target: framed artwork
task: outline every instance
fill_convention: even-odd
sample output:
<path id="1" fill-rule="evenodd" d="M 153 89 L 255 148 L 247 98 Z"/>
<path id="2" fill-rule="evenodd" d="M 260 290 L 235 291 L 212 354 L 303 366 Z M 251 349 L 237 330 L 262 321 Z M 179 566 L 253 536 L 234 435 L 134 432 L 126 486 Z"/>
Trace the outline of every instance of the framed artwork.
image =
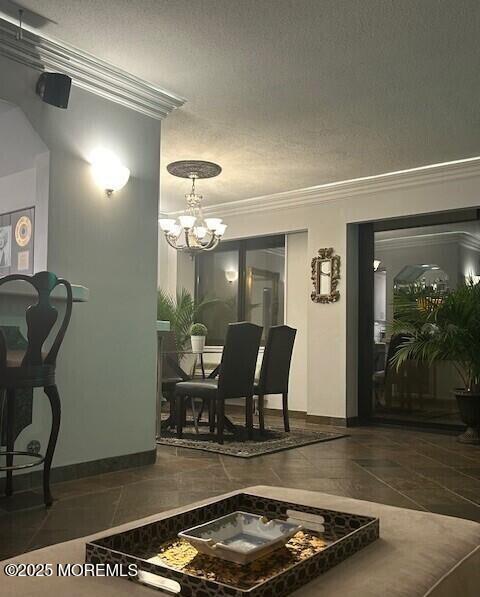
<path id="1" fill-rule="evenodd" d="M 340 300 L 340 294 L 337 288 L 340 278 L 340 256 L 336 255 L 333 248 L 323 248 L 318 250 L 318 256 L 314 257 L 311 262 L 311 278 L 313 285 L 313 290 L 311 293 L 311 301 L 319 303 L 332 303 Z"/>
<path id="2" fill-rule="evenodd" d="M 7 269 L 9 270 L 11 266 L 11 240 L 12 242 L 11 225 L 0 226 L 0 272 Z"/>
<path id="3" fill-rule="evenodd" d="M 32 207 L 8 213 L 0 214 L 0 277 L 15 273 L 28 274 L 34 274 L 34 252 L 35 208 Z"/>

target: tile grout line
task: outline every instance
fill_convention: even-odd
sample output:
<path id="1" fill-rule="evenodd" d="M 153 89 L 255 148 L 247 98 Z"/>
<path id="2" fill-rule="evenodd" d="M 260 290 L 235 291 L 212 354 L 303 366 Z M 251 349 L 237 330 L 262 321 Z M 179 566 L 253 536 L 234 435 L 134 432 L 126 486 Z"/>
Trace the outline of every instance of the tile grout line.
<path id="1" fill-rule="evenodd" d="M 431 446 L 434 448 L 461 458 L 464 458 L 477 464 L 477 458 L 472 457 L 462 454 L 458 454 L 454 451 L 437 444 L 431 442 L 424 438 L 419 438 L 419 441 L 427 445 L 425 447 Z M 420 454 L 427 457 L 433 459 L 433 457 L 426 454 L 422 454 L 421 452 L 417 452 Z M 451 467 L 451 465 L 440 463 L 445 465 Z"/>
<path id="2" fill-rule="evenodd" d="M 422 509 L 428 511 L 426 507 L 421 504 L 417 502 L 412 498 L 406 495 L 399 490 L 390 485 L 388 482 L 381 478 L 376 475 L 371 471 L 358 465 L 360 468 L 369 474 L 374 478 L 406 499 Z"/>
<path id="3" fill-rule="evenodd" d="M 434 479 L 428 477 L 420 472 L 416 471 L 413 472 L 415 472 L 427 480 L 432 482 L 445 491 L 451 493 L 462 500 L 471 504 L 472 504 L 478 508 L 480 513 L 480 508 L 479 504 L 476 503 L 468 498 L 465 497 L 460 494 L 457 493 L 453 490 L 443 485 L 438 481 Z M 408 469 L 411 470 L 413 469 Z"/>
<path id="4" fill-rule="evenodd" d="M 110 520 L 110 523 L 111 527 L 115 525 L 114 524 L 115 517 L 118 511 L 124 491 L 124 485 L 120 486 L 120 491 L 117 503 L 114 510 Z"/>

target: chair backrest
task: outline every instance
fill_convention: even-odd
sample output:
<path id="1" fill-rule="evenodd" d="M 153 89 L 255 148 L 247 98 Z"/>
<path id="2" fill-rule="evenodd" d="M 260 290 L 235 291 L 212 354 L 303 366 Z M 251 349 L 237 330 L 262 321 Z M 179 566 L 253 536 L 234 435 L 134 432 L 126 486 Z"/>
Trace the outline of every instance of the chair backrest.
<path id="1" fill-rule="evenodd" d="M 396 371 L 396 366 L 392 365 L 391 360 L 395 355 L 398 351 L 401 345 L 410 339 L 407 335 L 403 334 L 396 334 L 391 337 L 388 348 L 385 367 L 385 377 L 389 371 Z"/>
<path id="2" fill-rule="evenodd" d="M 288 392 L 290 365 L 297 330 L 285 325 L 279 325 L 270 328 L 265 348 L 260 373 L 259 384 L 259 391 L 262 395 L 267 394 L 280 394 Z"/>
<path id="3" fill-rule="evenodd" d="M 224 349 L 223 350 L 218 382 L 218 388 L 219 396 L 225 398 L 239 398 L 253 395 L 253 390 L 256 366 L 261 337 L 263 328 L 248 322 L 232 323 L 228 325 Z"/>
<path id="4" fill-rule="evenodd" d="M 0 279 L 0 285 L 15 281 L 25 281 L 34 287 L 38 296 L 38 302 L 28 307 L 25 315 L 27 326 L 27 346 L 21 367 L 29 367 L 45 365 L 55 366 L 58 353 L 62 343 L 71 318 L 73 298 L 71 285 L 68 281 L 59 278 L 51 272 L 44 271 L 31 276 L 19 274 L 13 274 Z M 64 286 L 67 294 L 65 315 L 58 331 L 45 358 L 43 358 L 42 349 L 56 322 L 58 315 L 58 311 L 51 303 L 51 294 L 56 287 L 60 285 Z M 4 335 L 0 332 L 0 353 L 6 353 L 6 341 Z"/>

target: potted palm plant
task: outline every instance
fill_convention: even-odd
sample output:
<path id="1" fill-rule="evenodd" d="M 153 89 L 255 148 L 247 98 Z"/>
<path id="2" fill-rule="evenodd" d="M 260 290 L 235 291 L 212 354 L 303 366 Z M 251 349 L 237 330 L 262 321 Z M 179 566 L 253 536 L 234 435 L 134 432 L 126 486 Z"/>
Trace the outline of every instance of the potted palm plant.
<path id="1" fill-rule="evenodd" d="M 206 326 L 200 323 L 194 323 L 191 327 L 190 331 L 191 339 L 192 352 L 197 353 L 202 353 L 205 345 L 205 341 L 208 331 Z"/>
<path id="2" fill-rule="evenodd" d="M 401 334 L 406 337 L 392 358 L 392 364 L 399 368 L 408 360 L 419 360 L 432 364 L 437 361 L 452 361 L 462 381 L 463 387 L 455 389 L 460 415 L 467 428 L 458 438 L 461 443 L 480 444 L 480 284 L 474 284 L 471 280 L 447 293 L 440 295 L 429 294 L 424 292 L 414 300 L 399 300 L 395 309 L 395 318 L 392 328 L 393 334 Z"/>
<path id="3" fill-rule="evenodd" d="M 157 313 L 157 318 L 160 320 L 169 321 L 175 336 L 176 345 L 179 352 L 186 350 L 191 336 L 191 328 L 195 321 L 200 315 L 203 309 L 208 305 L 214 304 L 219 301 L 215 299 L 206 299 L 202 301 L 196 301 L 188 290 L 184 289 L 177 292 L 175 297 L 160 289 L 158 290 Z"/>

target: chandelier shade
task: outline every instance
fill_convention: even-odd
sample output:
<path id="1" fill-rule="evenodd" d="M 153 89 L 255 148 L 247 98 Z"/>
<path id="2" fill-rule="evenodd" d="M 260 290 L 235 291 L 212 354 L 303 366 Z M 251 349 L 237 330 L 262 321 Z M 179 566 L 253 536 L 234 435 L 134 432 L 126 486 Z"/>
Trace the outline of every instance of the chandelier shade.
<path id="1" fill-rule="evenodd" d="M 185 195 L 187 206 L 185 213 L 179 216 L 178 220 L 171 218 L 159 218 L 159 224 L 165 236 L 167 243 L 176 250 L 187 252 L 193 255 L 201 251 L 213 250 L 219 243 L 227 228 L 221 218 L 204 218 L 202 212 L 202 196 L 196 193 L 195 183 L 197 179 L 210 178 L 218 175 L 221 171 L 221 167 L 215 163 L 196 160 L 186 160 L 171 163 L 167 167 L 167 171 L 174 176 L 191 179 L 192 183 L 191 192 Z"/>

